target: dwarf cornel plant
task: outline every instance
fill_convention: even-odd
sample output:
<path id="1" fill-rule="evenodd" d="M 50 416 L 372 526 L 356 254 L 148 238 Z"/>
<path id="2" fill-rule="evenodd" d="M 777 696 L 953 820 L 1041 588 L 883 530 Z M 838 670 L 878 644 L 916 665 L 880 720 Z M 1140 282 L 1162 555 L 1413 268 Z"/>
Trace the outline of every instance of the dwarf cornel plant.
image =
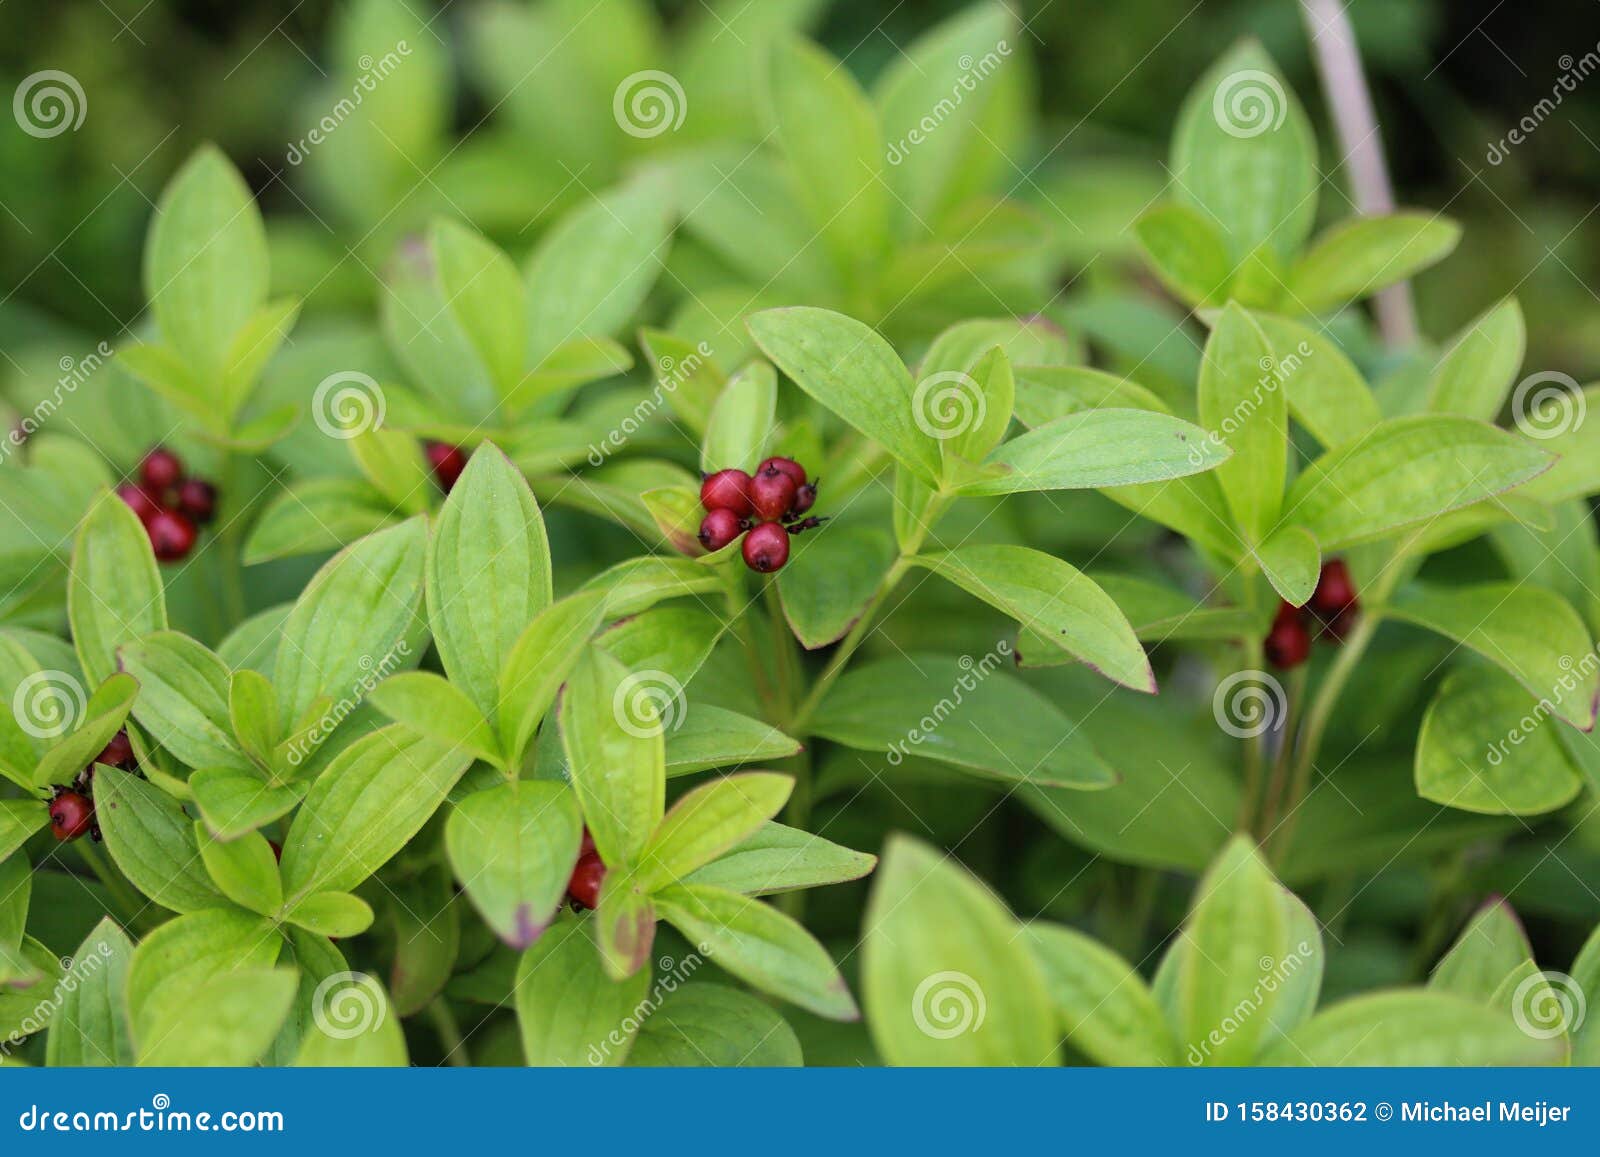
<path id="1" fill-rule="evenodd" d="M 62 402 L 28 377 L 35 424 L 0 468 L 7 588 L 0 609 L 0 1049 L 11 1062 L 58 1065 L 1541 1064 L 1600 1063 L 1600 947 L 1592 897 L 1600 552 L 1587 500 L 1600 491 L 1595 386 L 1501 417 L 1523 368 L 1524 318 L 1509 297 L 1449 338 L 1376 354 L 1364 302 L 1448 256 L 1460 231 L 1429 210 L 1320 221 L 1317 145 L 1308 117 L 1261 46 L 1242 42 L 1199 81 L 1175 121 L 1168 192 L 1131 225 L 1146 266 L 1105 310 L 1061 300 L 1066 256 L 1043 209 L 1008 194 L 1032 136 L 1025 37 L 1004 5 L 977 4 L 916 42 L 869 90 L 800 32 L 813 5 L 723 5 L 738 36 L 663 36 L 629 3 L 601 30 L 562 4 L 485 7 L 464 50 L 505 116 L 457 157 L 443 137 L 442 57 L 400 4 L 367 0 L 337 32 L 344 47 L 416 32 L 418 60 L 305 153 L 304 190 L 334 221 L 313 245 L 298 221 L 266 221 L 233 163 L 207 146 L 173 177 L 152 217 L 144 256 L 147 316 Z M 584 47 L 523 88 L 520 58 L 569 35 Z M 327 247 L 360 254 L 361 284 L 309 277 Z M 676 140 L 674 98 L 703 111 Z M 615 79 L 656 83 L 642 107 Z"/>

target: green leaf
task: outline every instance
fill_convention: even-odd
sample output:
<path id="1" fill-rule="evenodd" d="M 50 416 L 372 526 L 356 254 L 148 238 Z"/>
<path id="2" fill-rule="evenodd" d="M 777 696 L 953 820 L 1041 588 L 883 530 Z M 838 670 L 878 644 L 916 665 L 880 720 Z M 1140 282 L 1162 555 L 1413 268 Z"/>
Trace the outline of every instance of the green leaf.
<path id="1" fill-rule="evenodd" d="M 516 781 L 470 795 L 456 803 L 445 825 L 445 846 L 455 875 L 490 927 L 507 944 L 520 951 L 535 943 L 554 919 L 578 857 L 582 823 L 575 794 L 561 783 Z"/>
<path id="2" fill-rule="evenodd" d="M 1588 422 L 1583 419 L 1589 412 L 1600 412 L 1600 386 L 1591 385 L 1576 394 L 1562 387 L 1557 393 L 1551 378 L 1531 375 L 1521 387 L 1524 403 L 1512 405 L 1520 431 L 1537 439 L 1542 448 L 1560 456 L 1548 471 L 1528 483 L 1520 493 L 1528 498 L 1552 504 L 1600 493 L 1600 422 Z"/>
<path id="3" fill-rule="evenodd" d="M 1216 467 L 1216 476 L 1236 523 L 1247 543 L 1260 543 L 1270 534 L 1280 512 L 1287 471 L 1288 408 L 1278 377 L 1279 366 L 1265 333 L 1249 314 L 1233 303 L 1223 310 L 1205 346 L 1198 388 L 1199 417 L 1213 443 L 1220 443 L 1233 453 Z"/>
<path id="4" fill-rule="evenodd" d="M 191 1002 L 197 990 L 211 981 L 237 972 L 271 967 L 281 950 L 282 941 L 271 921 L 235 908 L 220 908 L 181 916 L 155 928 L 135 948 L 126 979 L 127 1007 L 141 1059 L 156 1044 L 161 1027 L 173 1024 Z"/>
<path id="5" fill-rule="evenodd" d="M 588 826 L 602 859 L 613 868 L 634 864 L 663 815 L 665 784 L 663 731 L 649 672 L 633 673 L 603 650 L 591 649 L 581 657 L 571 676 L 560 707 L 560 726 L 571 775 Z"/>
<path id="6" fill-rule="evenodd" d="M 117 671 L 117 647 L 167 626 L 164 591 L 148 536 L 134 511 L 114 493 L 107 492 L 98 497 L 83 521 L 75 542 L 68 586 L 68 610 L 72 636 L 84 674 L 91 684 L 101 684 Z"/>
<path id="7" fill-rule="evenodd" d="M 1026 925 L 1027 940 L 1041 965 L 1065 1035 L 1085 1055 L 1102 1065 L 1169 1066 L 1177 1063 L 1179 1050 L 1163 1014 L 1142 977 L 1121 956 L 1088 936 L 1067 927 L 1038 923 Z"/>
<path id="8" fill-rule="evenodd" d="M 520 472 L 495 446 L 485 443 L 474 454 L 443 506 L 427 554 L 427 602 L 430 626 L 447 672 L 478 706 L 482 714 L 491 718 L 499 709 L 498 679 L 510 652 L 525 628 L 551 601 L 550 549 L 539 507 Z"/>
<path id="9" fill-rule="evenodd" d="M 1571 968 L 1571 976 L 1591 1005 L 1600 995 L 1600 926 L 1585 942 Z M 1594 1022 L 1586 1017 L 1582 1022 L 1568 1026 L 1573 1042 L 1571 1063 L 1576 1066 L 1592 1066 L 1600 1052 L 1600 1032 Z"/>
<path id="10" fill-rule="evenodd" d="M 9 989 L 30 989 L 43 978 L 44 974 L 29 963 L 24 952 L 25 932 L 32 895 L 33 869 L 24 855 L 0 861 L 0 994 Z"/>
<path id="11" fill-rule="evenodd" d="M 1193 308 L 1220 305 L 1233 278 L 1234 265 L 1225 240 L 1218 228 L 1205 214 L 1186 204 L 1167 202 L 1150 208 L 1134 222 L 1133 229 L 1158 279 L 1181 300 Z"/>
<path id="12" fill-rule="evenodd" d="M 1331 553 L 1349 546 L 1386 537 L 1397 530 L 1474 503 L 1520 485 L 1548 468 L 1553 459 L 1540 448 L 1476 420 L 1441 416 L 1415 416 L 1387 420 L 1358 440 L 1328 452 L 1307 467 L 1294 483 L 1284 503 L 1285 515 L 1311 532 L 1324 552 Z"/>
<path id="13" fill-rule="evenodd" d="M 435 487 L 420 445 L 414 435 L 396 430 L 375 427 L 360 430 L 348 439 L 350 453 L 360 471 L 388 506 L 407 514 L 422 513 L 428 509 Z"/>
<path id="14" fill-rule="evenodd" d="M 880 1056 L 889 1065 L 988 1066 L 1038 1066 L 1055 1060 L 1060 1032 L 1046 976 L 1010 914 L 988 890 L 944 854 L 900 834 L 889 839 L 866 912 L 862 985 L 869 1029 Z"/>
<path id="15" fill-rule="evenodd" d="M 1469 1066 L 1544 1065 L 1558 1062 L 1566 1046 L 1560 1039 L 1539 1039 L 1528 1036 L 1504 1013 L 1453 995 L 1417 990 L 1396 990 L 1369 994 L 1342 1002 L 1319 1014 L 1260 1059 L 1260 1064 L 1330 1066 Z"/>
<path id="16" fill-rule="evenodd" d="M 70 783 L 104 748 L 122 727 L 139 690 L 138 683 L 128 675 L 118 674 L 108 679 L 87 701 L 73 731 L 50 748 L 35 769 L 35 786 Z M 40 699 L 33 699 L 32 706 L 42 710 Z M 53 726 L 56 716 L 45 717 Z"/>
<path id="17" fill-rule="evenodd" d="M 1292 256 L 1306 238 L 1315 219 L 1318 183 L 1315 140 L 1306 115 L 1269 56 L 1254 40 L 1237 44 L 1193 87 L 1180 112 L 1172 148 L 1173 194 L 1221 225 L 1236 261 L 1263 244 L 1280 257 Z"/>
<path id="18" fill-rule="evenodd" d="M 672 886 L 656 894 L 655 899 L 663 918 L 674 924 L 707 959 L 760 990 L 786 1000 L 827 1019 L 848 1021 L 859 1019 L 859 1012 L 829 953 L 800 925 L 769 905 L 740 894 L 706 886 Z"/>
<path id="19" fill-rule="evenodd" d="M 438 280 L 451 312 L 503 397 L 509 396 L 520 382 L 528 349 L 525 291 L 517 270 L 504 253 L 473 230 L 453 221 L 440 219 L 429 230 L 429 242 L 438 267 Z"/>
<path id="20" fill-rule="evenodd" d="M 392 510 L 367 480 L 351 478 L 314 478 L 294 483 L 268 502 L 246 538 L 243 555 L 245 564 L 252 565 L 278 558 L 336 549 L 392 524 L 396 520 Z"/>
<path id="21" fill-rule="evenodd" d="M 1521 923 L 1505 900 L 1497 898 L 1480 908 L 1430 975 L 1428 985 L 1430 989 L 1453 994 L 1481 1003 L 1490 1003 L 1503 980 L 1521 965 L 1533 962 L 1533 952 Z"/>
<path id="22" fill-rule="evenodd" d="M 1537 704 L 1515 681 L 1489 667 L 1474 666 L 1455 671 L 1443 684 L 1427 710 L 1417 742 L 1414 773 L 1417 795 L 1442 805 L 1485 814 L 1536 815 L 1555 810 L 1575 798 L 1584 784 L 1555 731 L 1562 725 L 1549 721 L 1549 704 Z"/>
<path id="23" fill-rule="evenodd" d="M 666 599 L 722 591 L 725 580 L 718 573 L 691 560 L 649 556 L 617 564 L 589 580 L 581 589 L 583 593 L 595 593 L 604 596 L 604 618 L 611 619 L 637 613 Z"/>
<path id="24" fill-rule="evenodd" d="M 1307 313 L 1326 312 L 1408 278 L 1447 257 L 1454 249 L 1462 232 L 1459 225 L 1438 215 L 1402 212 L 1376 216 L 1351 216 L 1320 235 L 1290 269 L 1284 293 L 1288 303 Z"/>
<path id="25" fill-rule="evenodd" d="M 681 713 L 679 725 L 667 735 L 665 756 L 667 777 L 672 778 L 710 769 L 748 763 L 762 763 L 787 758 L 803 750 L 799 742 L 760 720 L 708 704 L 695 703 L 692 708 Z"/>
<path id="26" fill-rule="evenodd" d="M 847 671 L 822 700 L 810 727 L 817 735 L 864 750 L 887 752 L 895 764 L 909 756 L 923 756 L 1005 782 L 1095 790 L 1112 786 L 1117 777 L 1080 732 L 1076 724 L 1045 697 L 1003 670 L 1004 651 L 980 658 L 921 655 L 875 661 Z"/>
<path id="27" fill-rule="evenodd" d="M 1179 639 L 1237 639 L 1254 633 L 1259 625 L 1258 618 L 1241 608 L 1197 604 L 1190 595 L 1161 583 L 1122 574 L 1097 573 L 1090 576 L 1115 602 L 1129 622 L 1138 639 L 1157 642 Z M 1019 666 L 1026 667 L 1058 665 L 1069 660 L 1045 639 L 1032 638 L 1029 632 L 1022 631 L 1017 648 Z"/>
<path id="28" fill-rule="evenodd" d="M 413 650 L 411 643 L 422 598 L 426 525 L 420 517 L 363 538 L 329 560 L 308 583 L 283 625 L 272 676 L 280 699 L 284 731 L 296 727 L 319 699 L 347 697 L 398 667 Z"/>
<path id="29" fill-rule="evenodd" d="M 408 1055 L 402 1023 L 389 997 L 378 982 L 366 974 L 351 973 L 341 977 L 335 974 L 317 986 L 326 1014 L 323 1018 L 312 1016 L 293 1064 L 299 1067 L 356 1068 L 379 1067 L 407 1067 Z"/>
<path id="30" fill-rule="evenodd" d="M 1517 583 L 1487 583 L 1455 588 L 1418 584 L 1404 590 L 1389 603 L 1388 613 L 1440 633 L 1501 667 L 1540 701 L 1542 711 L 1556 715 L 1584 731 L 1594 727 L 1597 698 L 1600 694 L 1600 665 L 1591 660 L 1592 636 L 1580 615 L 1561 596 L 1543 587 Z"/>
<path id="31" fill-rule="evenodd" d="M 1498 416 L 1523 360 L 1526 344 L 1526 326 L 1520 305 L 1510 297 L 1487 310 L 1456 335 L 1430 375 L 1426 386 L 1428 410 L 1491 421 Z"/>
<path id="32" fill-rule="evenodd" d="M 257 829 L 286 814 L 300 803 L 309 785 L 302 783 L 274 787 L 255 773 L 228 769 L 199 769 L 189 778 L 188 785 L 207 828 L 219 839 L 233 839 Z"/>
<path id="33" fill-rule="evenodd" d="M 1167 415 L 1133 409 L 1085 410 L 1048 422 L 1003 444 L 987 458 L 986 465 L 1000 469 L 957 487 L 958 494 L 974 496 L 1007 494 L 1028 491 L 1099 488 L 1173 479 L 1213 469 L 1227 458 L 1230 452 L 1195 425 Z"/>
<path id="34" fill-rule="evenodd" d="M 324 891 L 308 895 L 285 914 L 285 919 L 322 936 L 349 938 L 361 934 L 370 928 L 374 920 L 373 910 L 368 903 L 350 892 Z"/>
<path id="35" fill-rule="evenodd" d="M 793 778 L 768 772 L 755 772 L 716 778 L 689 791 L 666 813 L 641 854 L 640 885 L 652 892 L 669 884 L 682 883 L 684 878 L 752 834 L 781 810 L 794 786 Z"/>
<path id="36" fill-rule="evenodd" d="M 175 1007 L 167 1017 L 147 1022 L 141 1030 L 139 1057 L 141 1067 L 242 1066 L 253 1065 L 270 1046 L 288 1014 L 298 983 L 298 974 L 290 968 L 241 968 L 201 983 L 181 1006 Z"/>
<path id="37" fill-rule="evenodd" d="M 1276 882 L 1251 843 L 1242 837 L 1231 840 L 1199 884 L 1195 906 L 1182 933 L 1183 950 L 1176 979 L 1177 1018 L 1183 1043 L 1189 1045 L 1189 1064 L 1217 1065 L 1250 1063 L 1267 1034 L 1283 990 L 1269 982 L 1287 955 L 1287 928 Z"/>
<path id="38" fill-rule="evenodd" d="M 196 840 L 206 869 L 215 885 L 232 901 L 247 909 L 265 915 L 276 915 L 282 904 L 282 889 L 276 857 L 267 840 L 255 831 L 228 842 L 220 842 L 211 836 L 203 822 L 197 820 L 194 825 Z"/>
<path id="39" fill-rule="evenodd" d="M 1148 660 L 1120 608 L 1095 582 L 1067 563 L 1043 552 L 1019 546 L 968 546 L 941 554 L 923 555 L 912 560 L 1018 620 L 1023 627 L 1050 644 L 1077 657 L 1112 681 L 1142 692 L 1155 693 L 1156 685 Z"/>
<path id="40" fill-rule="evenodd" d="M 281 864 L 286 901 L 291 908 L 313 892 L 350 891 L 396 854 L 426 823 L 470 764 L 470 756 L 397 725 L 367 734 L 339 753 L 316 780 L 285 840 Z"/>
<path id="41" fill-rule="evenodd" d="M 73 954 L 69 972 L 75 983 L 61 987 L 60 1004 L 49 1024 L 45 1055 L 46 1065 L 55 1068 L 131 1066 L 135 1058 L 129 1027 L 125 993 L 129 966 L 134 950 L 133 943 L 109 916 L 101 920 Z"/>
<path id="42" fill-rule="evenodd" d="M 199 376 L 212 376 L 223 372 L 233 340 L 267 299 L 269 274 L 267 247 L 261 215 L 245 182 L 224 155 L 211 145 L 199 150 L 170 181 L 161 198 L 144 253 L 144 288 L 160 331 Z"/>
<path id="43" fill-rule="evenodd" d="M 233 734 L 239 745 L 252 760 L 264 767 L 270 766 L 272 753 L 278 741 L 279 709 L 275 690 L 267 676 L 249 668 L 241 668 L 231 673 L 228 688 L 228 718 Z"/>
<path id="44" fill-rule="evenodd" d="M 913 379 L 888 342 L 868 326 L 833 311 L 806 307 L 767 310 L 748 317 L 747 326 L 761 349 L 797 386 L 866 436 L 880 443 L 890 454 L 925 481 L 937 484 L 941 470 L 940 446 L 928 432 L 928 418 L 915 410 Z"/>
<path id="45" fill-rule="evenodd" d="M 894 545 L 887 535 L 870 526 L 834 525 L 794 541 L 791 558 L 776 579 L 785 618 L 798 641 L 811 651 L 840 640 L 862 615 L 895 558 Z"/>
<path id="46" fill-rule="evenodd" d="M 300 302 L 292 297 L 270 302 L 256 310 L 236 333 L 228 347 L 221 376 L 223 404 L 230 428 L 268 364 L 280 349 L 299 314 Z M 232 430 L 236 437 L 241 434 L 249 438 L 254 422 Z M 287 412 L 297 418 L 299 408 L 291 407 Z"/>
<path id="47" fill-rule="evenodd" d="M 34 833 L 43 829 L 49 823 L 48 808 L 38 799 L 15 799 L 11 800 L 0 800 L 0 862 L 15 853 Z"/>
<path id="48" fill-rule="evenodd" d="M 675 984 L 642 1023 L 626 1062 L 632 1067 L 745 1067 L 760 1068 L 797 1067 L 803 1063 L 800 1043 L 793 1029 L 771 1005 L 748 993 L 712 983 L 694 983 L 679 987 Z"/>
<path id="49" fill-rule="evenodd" d="M 856 880 L 872 871 L 877 857 L 846 848 L 807 832 L 769 821 L 748 838 L 685 877 L 686 884 L 711 886 L 748 895 L 765 895 Z"/>
<path id="50" fill-rule="evenodd" d="M 643 970 L 621 981 L 611 979 L 603 970 L 590 932 L 594 921 L 568 918 L 559 920 L 522 955 L 518 966 L 514 994 L 525 1060 L 529 1066 L 619 1065 L 625 1060 L 639 1029 L 638 1009 L 649 998 L 650 974 Z"/>
<path id="51" fill-rule="evenodd" d="M 770 364 L 754 360 L 731 379 L 719 394 L 710 412 L 700 452 L 700 468 L 708 474 L 723 469 L 741 469 L 752 474 L 764 456 L 775 418 L 777 395 L 777 377 Z"/>
<path id="52" fill-rule="evenodd" d="M 120 647 L 118 653 L 122 668 L 138 681 L 139 693 L 133 709 L 136 718 L 161 746 L 192 768 L 211 766 L 241 768 L 250 766 L 250 760 L 233 736 L 230 709 L 230 673 L 227 667 L 212 651 L 178 631 L 158 631 Z"/>
<path id="53" fill-rule="evenodd" d="M 884 179 L 884 145 L 875 111 L 847 68 L 819 47 L 799 38 L 780 38 L 772 46 L 763 94 L 771 110 L 775 140 L 786 159 L 792 192 L 809 215 L 813 229 L 848 284 L 870 271 L 888 242 L 889 194 Z"/>
<path id="54" fill-rule="evenodd" d="M 721 618 L 697 606 L 675 605 L 654 608 L 623 620 L 600 635 L 596 642 L 625 666 L 640 673 L 648 672 L 670 692 L 670 684 L 687 685 L 728 629 Z M 668 730 L 675 730 L 680 720 L 675 712 L 666 723 Z"/>
<path id="55" fill-rule="evenodd" d="M 172 798 L 137 776 L 119 771 L 104 769 L 95 776 L 96 817 L 114 863 L 137 889 L 160 905 L 181 913 L 226 906 L 227 901 L 205 871 L 191 822 Z"/>
<path id="56" fill-rule="evenodd" d="M 1321 557 L 1315 538 L 1301 526 L 1287 525 L 1276 530 L 1255 548 L 1254 554 L 1271 585 L 1280 597 L 1297 607 L 1304 606 L 1314 592 L 1320 575 Z"/>
<path id="57" fill-rule="evenodd" d="M 631 873 L 621 870 L 610 870 L 605 877 L 594 916 L 595 938 L 603 969 L 613 980 L 621 980 L 638 973 L 647 966 L 657 927 L 657 911 L 654 898 L 635 885 Z"/>
<path id="58" fill-rule="evenodd" d="M 728 379 L 712 358 L 709 343 L 702 342 L 697 345 L 679 336 L 660 330 L 645 328 L 639 331 L 640 343 L 650 359 L 650 372 L 665 392 L 670 394 L 672 411 L 697 435 L 704 435 L 708 426 L 712 409 Z"/>
<path id="59" fill-rule="evenodd" d="M 1277 379 L 1286 396 L 1291 415 L 1327 449 L 1361 438 L 1382 420 L 1383 415 L 1363 376 L 1328 333 L 1273 314 L 1253 314 L 1277 357 Z"/>
<path id="60" fill-rule="evenodd" d="M 524 630 L 505 659 L 499 678 L 497 719 L 501 750 L 505 753 L 509 766 L 519 766 L 529 743 L 600 622 L 605 597 L 598 593 L 580 592 L 547 606 Z"/>
<path id="61" fill-rule="evenodd" d="M 375 686 L 369 697 L 372 705 L 391 718 L 460 752 L 498 764 L 502 758 L 496 737 L 476 704 L 454 684 L 434 672 L 412 671 L 394 675 Z"/>

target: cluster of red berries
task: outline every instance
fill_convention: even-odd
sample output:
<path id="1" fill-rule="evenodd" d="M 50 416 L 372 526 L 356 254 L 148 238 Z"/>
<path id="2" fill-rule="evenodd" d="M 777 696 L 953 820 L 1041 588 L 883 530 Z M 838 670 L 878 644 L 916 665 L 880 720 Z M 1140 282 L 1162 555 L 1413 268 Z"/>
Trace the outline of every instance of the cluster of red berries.
<path id="1" fill-rule="evenodd" d="M 1264 644 L 1265 657 L 1276 667 L 1286 669 L 1298 666 L 1309 658 L 1313 640 L 1312 627 L 1318 628 L 1318 637 L 1336 644 L 1344 639 L 1360 609 L 1356 588 L 1344 560 L 1334 559 L 1323 565 L 1316 588 L 1304 607 L 1296 607 L 1286 601 L 1281 602 Z"/>
<path id="2" fill-rule="evenodd" d="M 187 476 L 181 459 L 168 449 L 157 447 L 149 452 L 139 465 L 139 483 L 126 482 L 117 487 L 118 496 L 136 513 L 148 534 L 156 558 L 164 562 L 181 561 L 193 547 L 198 535 L 198 526 L 209 523 L 215 515 L 217 492 L 210 483 L 200 478 Z"/>
<path id="3" fill-rule="evenodd" d="M 790 552 L 789 536 L 821 525 L 823 519 L 805 516 L 817 498 L 817 482 L 808 480 L 804 467 L 790 458 L 774 457 L 764 460 L 753 476 L 740 469 L 726 469 L 704 476 L 700 493 L 701 503 L 707 512 L 698 532 L 698 540 L 707 550 L 716 551 L 745 535 L 741 549 L 745 564 L 751 569 L 763 573 L 776 571 L 786 564 Z"/>
<path id="4" fill-rule="evenodd" d="M 51 830 L 56 840 L 64 842 L 74 840 L 88 833 L 97 843 L 102 837 L 96 821 L 92 790 L 95 763 L 116 767 L 133 772 L 137 767 L 132 746 L 125 729 L 119 731 L 93 761 L 81 771 L 70 786 L 58 786 L 49 805 Z"/>
<path id="5" fill-rule="evenodd" d="M 597 851 L 592 837 L 585 826 L 578 857 L 568 883 L 567 892 L 575 907 L 592 909 L 597 907 L 600 890 L 607 870 Z"/>
<path id="6" fill-rule="evenodd" d="M 464 470 L 467 463 L 467 455 L 460 447 L 442 442 L 429 440 L 424 445 L 425 454 L 438 484 L 445 493 L 449 493 Z"/>

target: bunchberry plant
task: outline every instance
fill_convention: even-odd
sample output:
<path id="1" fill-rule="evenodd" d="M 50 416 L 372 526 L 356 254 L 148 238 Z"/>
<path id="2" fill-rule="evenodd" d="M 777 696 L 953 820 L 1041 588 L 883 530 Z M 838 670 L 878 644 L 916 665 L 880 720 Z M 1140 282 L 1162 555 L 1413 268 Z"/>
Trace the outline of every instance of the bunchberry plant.
<path id="1" fill-rule="evenodd" d="M 396 70 L 329 133 L 292 145 L 290 183 L 330 216 L 322 237 L 264 216 L 236 167 L 215 147 L 196 152 L 162 193 L 144 248 L 147 313 L 65 411 L 0 467 L 0 506 L 27 514 L 25 547 L 1 554 L 0 1053 L 47 1065 L 1597 1064 L 1600 940 L 1561 847 L 1593 848 L 1600 555 L 1588 502 L 1600 489 L 1592 388 L 1526 401 L 1523 314 L 1508 297 L 1446 340 L 1375 349 L 1366 304 L 1447 257 L 1460 230 L 1431 211 L 1322 219 L 1313 124 L 1262 47 L 1246 41 L 1214 65 L 1177 115 L 1166 193 L 1129 223 L 1145 266 L 1103 299 L 1074 287 L 1048 213 L 1013 196 L 1034 143 L 1025 31 L 1007 6 L 980 2 L 909 45 L 871 85 L 802 36 L 818 5 L 717 3 L 669 32 L 629 0 L 594 21 L 560 0 L 477 8 L 454 55 L 399 0 L 361 0 L 335 27 L 340 52 L 393 42 Z M 497 119 L 454 148 L 445 76 L 457 58 Z M 551 40 L 572 46 L 551 72 L 519 73 Z"/>

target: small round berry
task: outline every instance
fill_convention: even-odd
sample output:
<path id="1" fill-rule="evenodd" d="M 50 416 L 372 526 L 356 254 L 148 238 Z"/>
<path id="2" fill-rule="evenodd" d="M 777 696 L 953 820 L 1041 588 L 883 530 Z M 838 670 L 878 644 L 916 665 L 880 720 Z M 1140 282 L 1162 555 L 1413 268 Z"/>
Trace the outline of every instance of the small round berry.
<path id="1" fill-rule="evenodd" d="M 1303 663 L 1310 655 L 1312 639 L 1300 610 L 1285 602 L 1280 607 L 1264 643 L 1264 655 L 1270 663 L 1281 669 L 1290 669 Z"/>
<path id="2" fill-rule="evenodd" d="M 752 509 L 749 489 L 752 479 L 745 471 L 737 469 L 724 469 L 708 475 L 703 480 L 700 493 L 701 505 L 708 511 L 724 509 L 740 517 L 750 514 Z"/>
<path id="3" fill-rule="evenodd" d="M 216 490 L 209 482 L 196 478 L 189 478 L 181 483 L 178 490 L 177 501 L 178 509 L 185 515 L 198 524 L 208 524 L 214 518 L 217 494 Z"/>
<path id="4" fill-rule="evenodd" d="M 758 468 L 757 475 L 770 469 L 776 469 L 786 474 L 793 480 L 797 487 L 805 485 L 807 481 L 807 476 L 805 470 L 799 463 L 792 459 L 784 457 L 771 457 L 764 460 Z"/>
<path id="5" fill-rule="evenodd" d="M 1333 559 L 1323 565 L 1316 587 L 1307 605 L 1313 613 L 1326 619 L 1333 619 L 1357 604 L 1358 600 L 1355 585 L 1344 560 Z"/>
<path id="6" fill-rule="evenodd" d="M 731 543 L 744 531 L 744 525 L 740 517 L 724 507 L 709 511 L 702 521 L 697 537 L 702 546 L 709 551 L 719 550 Z"/>
<path id="7" fill-rule="evenodd" d="M 815 504 L 817 493 L 816 485 L 812 483 L 806 483 L 798 486 L 791 510 L 794 515 L 802 515 L 809 511 Z"/>
<path id="8" fill-rule="evenodd" d="M 754 571 L 765 573 L 775 572 L 784 566 L 788 559 L 790 547 L 788 533 L 779 523 L 767 522 L 756 526 L 747 533 L 742 543 L 742 555 L 747 566 Z"/>
<path id="9" fill-rule="evenodd" d="M 103 750 L 95 758 L 94 762 L 111 766 L 124 767 L 134 763 L 134 750 L 125 728 L 117 732 Z"/>
<path id="10" fill-rule="evenodd" d="M 134 512 L 142 522 L 146 521 L 162 507 L 152 495 L 142 487 L 131 483 L 123 483 L 117 487 L 116 493 Z"/>
<path id="11" fill-rule="evenodd" d="M 65 842 L 79 838 L 89 832 L 94 822 L 94 805 L 88 797 L 75 791 L 61 791 L 51 803 L 49 810 L 52 833 L 58 841 Z"/>
<path id="12" fill-rule="evenodd" d="M 585 824 L 582 830 L 579 853 L 580 857 L 587 855 L 596 853 L 596 846 L 592 835 Z"/>
<path id="13" fill-rule="evenodd" d="M 467 457 L 460 447 L 437 441 L 428 441 L 425 446 L 426 455 L 438 483 L 445 493 L 449 493 L 466 467 Z"/>
<path id="14" fill-rule="evenodd" d="M 793 479 L 781 470 L 770 468 L 759 473 L 752 480 L 749 491 L 752 507 L 757 517 L 765 519 L 779 519 L 786 515 L 795 502 L 797 487 Z"/>
<path id="15" fill-rule="evenodd" d="M 584 907 L 592 909 L 597 907 L 600 891 L 607 869 L 596 852 L 590 851 L 580 856 L 570 877 L 567 891 L 570 898 Z"/>
<path id="16" fill-rule="evenodd" d="M 163 562 L 171 562 L 183 559 L 193 547 L 197 536 L 197 530 L 193 523 L 181 513 L 163 509 L 157 511 L 144 522 L 156 558 Z"/>
<path id="17" fill-rule="evenodd" d="M 176 487 L 184 478 L 184 468 L 181 459 L 174 453 L 161 447 L 157 447 L 149 452 L 140 464 L 141 479 L 146 489 L 156 494 Z"/>

